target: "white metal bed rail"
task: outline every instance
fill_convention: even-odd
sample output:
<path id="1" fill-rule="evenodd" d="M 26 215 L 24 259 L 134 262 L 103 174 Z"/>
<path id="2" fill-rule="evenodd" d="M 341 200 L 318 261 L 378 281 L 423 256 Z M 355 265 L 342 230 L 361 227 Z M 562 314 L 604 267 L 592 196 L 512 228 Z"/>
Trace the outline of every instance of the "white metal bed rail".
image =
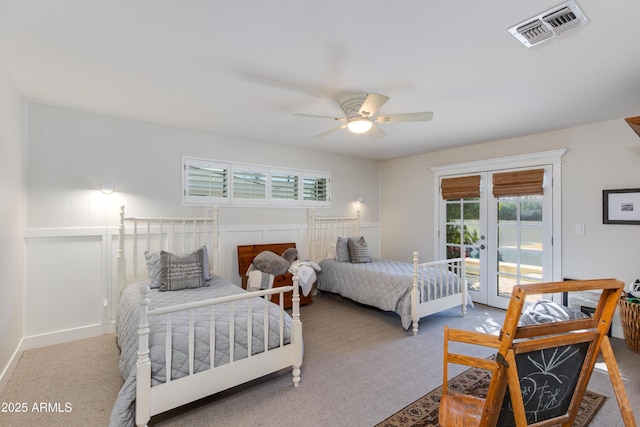
<path id="1" fill-rule="evenodd" d="M 171 371 L 173 352 L 172 332 L 173 332 L 171 314 L 189 311 L 188 346 L 189 375 L 194 375 L 195 351 L 195 334 L 194 311 L 198 309 L 209 308 L 209 331 L 210 369 L 215 368 L 216 333 L 216 306 L 229 303 L 228 322 L 230 343 L 235 343 L 235 319 L 236 303 L 252 299 L 256 297 L 263 297 L 263 338 L 264 346 L 261 351 L 266 352 L 285 346 L 284 338 L 285 312 L 282 295 L 286 292 L 293 291 L 294 286 L 287 286 L 252 292 L 248 294 L 237 294 L 204 300 L 185 303 L 151 310 L 147 310 L 147 316 L 166 315 L 165 334 L 166 383 L 172 381 Z M 273 349 L 269 349 L 269 300 L 271 295 L 280 294 L 278 326 L 279 345 Z M 252 320 L 253 306 L 250 302 L 247 306 L 247 358 L 253 357 L 253 324 Z M 235 346 L 231 345 L 229 349 L 229 363 L 234 363 L 236 359 L 234 354 Z M 149 290 L 147 286 L 141 286 L 142 301 L 147 297 Z M 141 338 L 147 338 L 145 328 L 141 328 Z M 148 323 L 148 319 L 141 319 L 142 324 Z"/>

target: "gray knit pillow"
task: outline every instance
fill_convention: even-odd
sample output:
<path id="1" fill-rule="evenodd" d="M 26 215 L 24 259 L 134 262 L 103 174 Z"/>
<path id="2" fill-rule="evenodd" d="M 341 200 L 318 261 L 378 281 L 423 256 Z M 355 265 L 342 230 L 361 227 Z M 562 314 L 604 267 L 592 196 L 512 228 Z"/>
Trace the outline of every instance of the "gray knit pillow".
<path id="1" fill-rule="evenodd" d="M 366 263 L 371 262 L 371 256 L 369 248 L 363 236 L 357 238 L 350 238 L 348 242 L 350 257 L 352 263 Z"/>

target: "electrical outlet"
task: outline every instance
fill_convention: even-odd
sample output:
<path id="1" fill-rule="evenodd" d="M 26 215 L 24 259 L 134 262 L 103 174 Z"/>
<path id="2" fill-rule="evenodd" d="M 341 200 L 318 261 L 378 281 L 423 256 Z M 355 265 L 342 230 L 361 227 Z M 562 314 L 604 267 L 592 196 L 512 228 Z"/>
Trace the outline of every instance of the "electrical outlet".
<path id="1" fill-rule="evenodd" d="M 575 224 L 575 234 L 578 235 L 585 235 L 586 233 L 585 224 Z"/>

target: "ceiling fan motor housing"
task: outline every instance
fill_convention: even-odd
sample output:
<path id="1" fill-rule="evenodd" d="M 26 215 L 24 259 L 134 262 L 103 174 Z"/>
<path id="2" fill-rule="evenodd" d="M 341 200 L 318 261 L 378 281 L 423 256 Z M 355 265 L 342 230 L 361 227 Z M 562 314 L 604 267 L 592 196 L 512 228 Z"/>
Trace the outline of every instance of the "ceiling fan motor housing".
<path id="1" fill-rule="evenodd" d="M 348 121 L 355 119 L 362 118 L 359 112 L 360 109 L 367 98 L 367 94 L 360 94 L 356 95 L 350 96 L 341 100 L 340 105 Z"/>

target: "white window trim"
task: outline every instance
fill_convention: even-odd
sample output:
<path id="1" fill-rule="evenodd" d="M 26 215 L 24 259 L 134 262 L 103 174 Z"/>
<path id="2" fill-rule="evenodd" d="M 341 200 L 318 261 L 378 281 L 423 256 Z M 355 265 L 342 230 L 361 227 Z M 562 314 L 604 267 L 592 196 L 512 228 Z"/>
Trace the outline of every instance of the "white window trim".
<path id="1" fill-rule="evenodd" d="M 271 207 L 331 207 L 331 172 L 285 168 L 281 167 L 239 162 L 233 162 L 215 159 L 208 159 L 189 156 L 182 156 L 181 166 L 182 186 L 182 206 L 199 206 L 224 205 L 244 207 L 250 206 Z M 220 197 L 188 196 L 188 165 L 211 166 L 227 169 L 227 197 Z M 266 197 L 253 199 L 241 198 L 234 197 L 234 174 L 235 170 L 254 171 L 266 173 Z M 272 184 L 271 173 L 295 175 L 298 179 L 298 199 L 274 199 L 271 194 Z M 327 185 L 327 200 L 320 201 L 310 200 L 304 200 L 304 177 L 310 177 L 322 179 L 326 179 Z"/>

